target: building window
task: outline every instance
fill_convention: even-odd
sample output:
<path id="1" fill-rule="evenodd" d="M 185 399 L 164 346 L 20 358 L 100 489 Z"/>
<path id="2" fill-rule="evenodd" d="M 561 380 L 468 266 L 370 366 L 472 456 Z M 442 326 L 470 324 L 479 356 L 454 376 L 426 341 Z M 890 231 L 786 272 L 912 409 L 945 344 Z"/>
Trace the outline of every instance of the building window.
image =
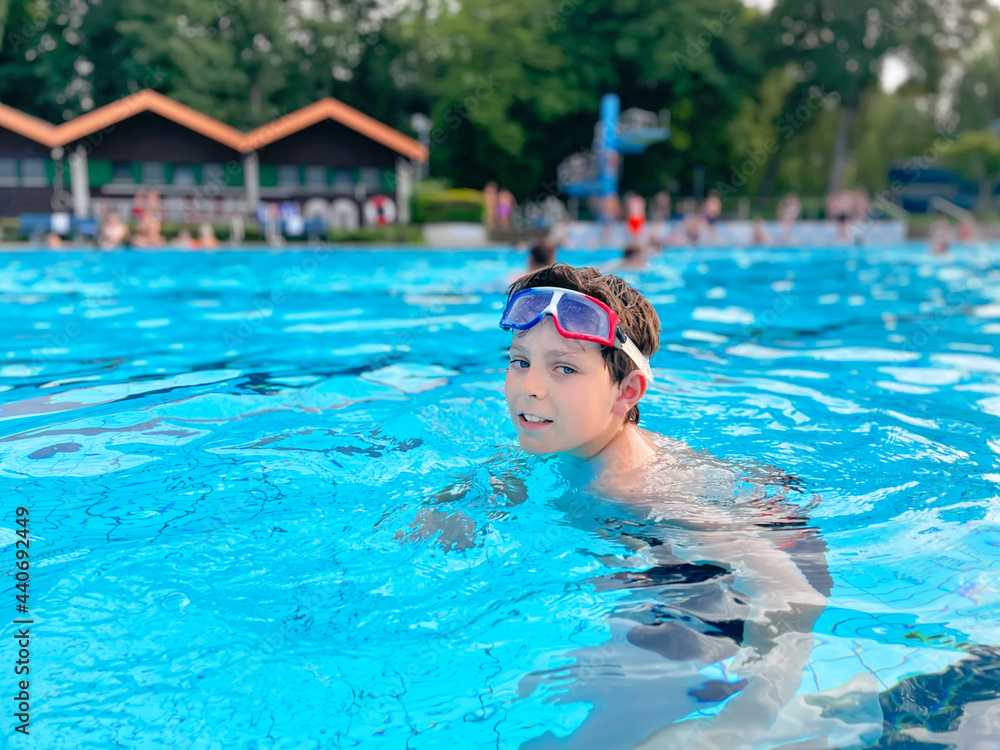
<path id="1" fill-rule="evenodd" d="M 380 189 L 379 169 L 375 168 L 362 168 L 360 171 L 360 181 L 364 188 L 369 191 L 376 191 Z"/>
<path id="2" fill-rule="evenodd" d="M 196 176 L 192 165 L 182 164 L 174 165 L 172 180 L 172 185 L 191 186 L 196 185 Z"/>
<path id="3" fill-rule="evenodd" d="M 48 185 L 44 160 L 39 158 L 29 158 L 21 160 L 21 172 L 22 184 L 26 186 L 44 186 Z"/>
<path id="4" fill-rule="evenodd" d="M 278 186 L 299 186 L 299 176 L 298 167 L 293 165 L 280 165 L 278 171 Z"/>
<path id="5" fill-rule="evenodd" d="M 352 190 L 354 186 L 354 183 L 351 170 L 347 169 L 336 169 L 334 173 L 333 182 L 334 189 Z"/>
<path id="6" fill-rule="evenodd" d="M 202 185 L 215 185 L 220 186 L 225 184 L 225 167 L 220 163 L 205 163 L 202 168 Z"/>
<path id="7" fill-rule="evenodd" d="M 16 159 L 10 158 L 0 158 L 0 184 L 7 185 L 16 185 L 18 181 L 18 176 L 17 163 Z"/>
<path id="8" fill-rule="evenodd" d="M 117 162 L 112 164 L 112 177 L 111 181 L 114 183 L 129 184 L 134 184 L 135 181 L 130 162 Z"/>
<path id="9" fill-rule="evenodd" d="M 166 183 L 165 166 L 164 162 L 144 162 L 142 166 L 142 183 L 152 185 L 162 185 Z"/>
<path id="10" fill-rule="evenodd" d="M 306 185 L 311 188 L 326 188 L 326 168 L 322 166 L 308 166 L 306 170 Z"/>

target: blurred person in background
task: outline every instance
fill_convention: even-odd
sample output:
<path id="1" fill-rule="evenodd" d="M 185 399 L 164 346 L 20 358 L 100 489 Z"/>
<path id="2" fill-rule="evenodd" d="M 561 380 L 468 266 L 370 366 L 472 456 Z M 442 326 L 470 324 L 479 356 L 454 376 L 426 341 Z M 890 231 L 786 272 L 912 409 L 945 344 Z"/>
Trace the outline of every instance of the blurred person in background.
<path id="1" fill-rule="evenodd" d="M 515 202 L 513 194 L 505 188 L 499 190 L 497 200 L 496 219 L 501 229 L 510 229 L 513 210 Z"/>
<path id="2" fill-rule="evenodd" d="M 599 202 L 600 209 L 598 218 L 601 226 L 601 243 L 606 247 L 612 245 L 612 229 L 614 224 L 621 220 L 622 210 L 621 202 L 617 194 L 611 194 L 600 197 Z"/>
<path id="3" fill-rule="evenodd" d="M 672 210 L 670 194 L 666 191 L 661 191 L 654 196 L 651 208 L 650 224 L 649 249 L 654 255 L 662 251 L 663 247 L 669 244 L 679 244 L 679 240 L 672 230 L 671 225 Z"/>
<path id="4" fill-rule="evenodd" d="M 162 235 L 162 225 L 159 211 L 154 211 L 148 205 L 139 223 L 133 239 L 133 244 L 137 247 L 161 247 L 164 243 L 164 239 Z"/>
<path id="5" fill-rule="evenodd" d="M 651 222 L 662 222 L 669 221 L 671 216 L 671 197 L 668 191 L 662 190 L 654 196 L 650 209 L 650 218 Z"/>
<path id="6" fill-rule="evenodd" d="M 219 244 L 218 240 L 215 235 L 212 225 L 208 222 L 202 222 L 199 229 L 199 247 L 202 249 L 214 249 L 218 248 Z"/>
<path id="7" fill-rule="evenodd" d="M 854 241 L 860 245 L 863 241 L 862 228 L 869 218 L 870 200 L 870 195 L 867 189 L 862 186 L 858 186 L 851 194 L 853 199 L 852 206 L 852 220 L 855 230 Z"/>
<path id="8" fill-rule="evenodd" d="M 99 246 L 103 249 L 114 249 L 123 246 L 127 247 L 130 237 L 130 231 L 128 227 L 121 219 L 117 212 L 112 211 L 104 222 L 101 228 L 98 239 Z"/>
<path id="9" fill-rule="evenodd" d="M 197 245 L 196 241 L 193 238 L 189 229 L 185 226 L 179 230 L 178 234 L 173 243 L 177 248 L 184 250 L 189 250 L 196 249 Z"/>
<path id="10" fill-rule="evenodd" d="M 939 214 L 932 224 L 929 232 L 930 249 L 932 254 L 939 255 L 947 254 L 949 250 L 949 241 L 950 229 L 948 220 L 944 214 Z"/>
<path id="11" fill-rule="evenodd" d="M 978 240 L 978 228 L 975 218 L 970 214 L 965 214 L 958 224 L 957 231 L 957 238 L 959 242 L 973 242 Z"/>
<path id="12" fill-rule="evenodd" d="M 491 181 L 483 188 L 484 224 L 489 231 L 496 227 L 498 201 L 498 187 L 496 182 Z"/>
<path id="13" fill-rule="evenodd" d="M 146 205 L 146 193 L 143 191 L 139 191 L 133 196 L 132 215 L 133 222 L 137 223 L 141 221 L 145 213 Z"/>
<path id="14" fill-rule="evenodd" d="M 503 284 L 508 287 L 523 277 L 554 264 L 557 250 L 557 246 L 549 241 L 548 237 L 532 245 L 528 251 L 527 269 L 523 271 L 516 271 L 509 275 Z"/>
<path id="15" fill-rule="evenodd" d="M 840 190 L 827 195 L 826 208 L 827 219 L 834 219 L 838 226 L 838 241 L 847 243 L 849 239 L 848 222 L 855 216 L 855 196 L 850 190 Z"/>
<path id="16" fill-rule="evenodd" d="M 567 214 L 563 213 L 559 221 L 552 226 L 545 238 L 533 244 L 528 251 L 528 259 L 527 270 L 522 272 L 516 271 L 509 276 L 505 283 L 508 286 L 524 276 L 552 265 L 556 262 L 556 254 L 559 248 L 565 245 L 568 237 L 568 229 L 569 223 Z M 523 249 L 527 246 L 518 245 L 517 249 Z"/>
<path id="17" fill-rule="evenodd" d="M 791 191 L 783 196 L 779 202 L 777 209 L 777 215 L 781 228 L 784 241 L 791 242 L 793 230 L 801 214 L 801 202 L 798 195 L 795 191 Z"/>
<path id="18" fill-rule="evenodd" d="M 630 192 L 625 195 L 626 223 L 628 235 L 628 245 L 635 246 L 641 250 L 646 243 L 646 201 L 636 193 Z"/>
<path id="19" fill-rule="evenodd" d="M 757 246 L 761 246 L 770 244 L 770 238 L 766 230 L 765 224 L 761 218 L 757 217 L 752 221 L 751 236 L 751 244 Z"/>
<path id="20" fill-rule="evenodd" d="M 613 262 L 601 268 L 602 273 L 608 273 L 616 271 L 629 270 L 643 271 L 648 269 L 646 262 L 646 255 L 639 246 L 630 244 L 624 248 L 622 256 L 619 260 Z"/>
<path id="21" fill-rule="evenodd" d="M 702 216 L 697 201 L 693 198 L 689 198 L 684 201 L 682 208 L 683 220 L 682 226 L 684 234 L 689 244 L 694 245 L 700 244 L 702 227 Z"/>
<path id="22" fill-rule="evenodd" d="M 715 225 L 721 215 L 722 205 L 721 197 L 718 190 L 711 189 L 704 203 L 702 209 L 702 217 L 707 231 L 709 244 L 714 244 L 717 240 Z"/>

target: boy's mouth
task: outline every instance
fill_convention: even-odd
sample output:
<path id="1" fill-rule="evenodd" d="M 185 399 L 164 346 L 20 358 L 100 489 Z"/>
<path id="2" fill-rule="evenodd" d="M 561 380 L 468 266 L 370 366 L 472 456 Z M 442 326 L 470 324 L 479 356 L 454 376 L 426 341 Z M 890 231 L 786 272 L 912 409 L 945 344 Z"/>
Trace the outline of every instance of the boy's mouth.
<path id="1" fill-rule="evenodd" d="M 541 429 L 552 423 L 552 420 L 546 420 L 536 416 L 537 415 L 526 415 L 531 418 L 529 420 L 524 413 L 518 413 L 518 422 L 520 427 L 527 430 L 534 430 Z"/>

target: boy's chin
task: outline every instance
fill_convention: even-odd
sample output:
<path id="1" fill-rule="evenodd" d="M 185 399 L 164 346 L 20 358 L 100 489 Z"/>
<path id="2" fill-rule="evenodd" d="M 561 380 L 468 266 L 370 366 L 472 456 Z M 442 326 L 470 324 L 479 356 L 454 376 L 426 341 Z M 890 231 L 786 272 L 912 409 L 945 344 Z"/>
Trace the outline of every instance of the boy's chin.
<path id="1" fill-rule="evenodd" d="M 519 437 L 519 443 L 522 450 L 528 454 L 539 455 L 545 455 L 557 452 L 549 448 L 542 446 L 538 442 L 530 440 L 524 440 Z"/>

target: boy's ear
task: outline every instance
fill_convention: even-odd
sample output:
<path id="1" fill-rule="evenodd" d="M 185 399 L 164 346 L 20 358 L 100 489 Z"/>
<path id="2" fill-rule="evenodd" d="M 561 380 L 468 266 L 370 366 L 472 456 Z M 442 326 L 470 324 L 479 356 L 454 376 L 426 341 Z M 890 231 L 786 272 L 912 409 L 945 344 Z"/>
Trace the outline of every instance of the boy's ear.
<path id="1" fill-rule="evenodd" d="M 639 402 L 646 392 L 648 384 L 644 375 L 638 370 L 633 370 L 626 375 L 618 386 L 619 394 L 612 407 L 612 414 L 624 417 Z"/>

